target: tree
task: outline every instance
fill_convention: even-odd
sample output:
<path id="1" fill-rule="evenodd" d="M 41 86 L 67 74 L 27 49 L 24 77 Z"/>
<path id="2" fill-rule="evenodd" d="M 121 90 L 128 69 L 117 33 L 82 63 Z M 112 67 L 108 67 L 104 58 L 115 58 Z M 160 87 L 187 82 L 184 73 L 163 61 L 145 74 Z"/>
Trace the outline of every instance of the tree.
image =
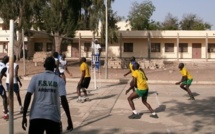
<path id="1" fill-rule="evenodd" d="M 130 13 L 129 11 L 128 20 L 129 20 L 133 30 L 142 30 L 149 29 L 149 27 L 150 19 L 152 15 L 155 10 L 155 8 L 152 2 L 150 1 L 145 1 L 141 3 L 140 4 L 136 2 L 132 3 L 132 7 Z"/>
<path id="2" fill-rule="evenodd" d="M 178 18 L 176 17 L 172 17 L 174 16 L 170 13 L 169 12 L 165 18 L 164 22 L 162 24 L 162 30 L 178 30 L 179 25 L 178 20 Z"/>
<path id="3" fill-rule="evenodd" d="M 180 22 L 180 26 L 182 30 L 202 30 L 211 29 L 211 25 L 209 23 L 203 22 L 204 21 L 200 18 L 196 16 L 198 15 L 192 14 L 186 14 L 186 16 L 185 14 Z"/>
<path id="4" fill-rule="evenodd" d="M 80 16 L 79 17 L 79 29 L 82 30 L 92 30 L 94 33 L 94 35 L 99 34 L 99 31 L 97 30 L 101 29 L 101 38 L 100 42 L 104 44 L 105 40 L 105 29 L 106 17 L 105 13 L 106 7 L 106 0 L 85 0 L 83 1 L 82 2 L 82 11 Z M 117 33 L 118 29 L 116 25 L 117 22 L 120 21 L 120 17 L 115 14 L 111 9 L 111 3 L 115 1 L 113 0 L 108 0 L 108 34 L 109 42 L 117 42 Z M 99 29 L 99 24 L 101 24 L 101 26 Z"/>
<path id="5" fill-rule="evenodd" d="M 33 11 L 31 7 L 31 3 L 29 1 L 23 0 L 0 0 L 0 16 L 3 20 L 5 25 L 7 25 L 9 28 L 9 20 L 11 19 L 15 20 L 15 29 L 14 48 L 14 52 L 17 57 L 18 61 L 19 60 L 22 47 L 23 46 L 22 41 L 22 29 L 25 28 L 30 28 L 32 23 L 33 17 L 32 12 L 33 14 Z M 19 32 L 16 32 L 17 31 Z"/>
<path id="6" fill-rule="evenodd" d="M 73 37 L 75 32 L 77 28 L 77 24 L 80 12 L 81 6 L 81 2 L 78 0 L 47 0 L 42 9 L 40 13 L 41 13 L 41 18 L 42 18 L 40 23 L 43 23 L 43 27 L 40 29 L 42 29 L 54 36 L 55 47 L 55 51 L 60 52 L 61 52 L 61 45 L 63 38 L 68 37 Z"/>
<path id="7" fill-rule="evenodd" d="M 159 22 L 152 20 L 149 22 L 148 30 L 161 30 L 161 26 L 160 22 Z"/>

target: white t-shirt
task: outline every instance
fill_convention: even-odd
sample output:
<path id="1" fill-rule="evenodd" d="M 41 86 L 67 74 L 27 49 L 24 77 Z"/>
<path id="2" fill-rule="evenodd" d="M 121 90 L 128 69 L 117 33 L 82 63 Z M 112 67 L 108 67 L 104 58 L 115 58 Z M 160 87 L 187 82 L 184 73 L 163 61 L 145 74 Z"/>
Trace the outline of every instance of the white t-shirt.
<path id="1" fill-rule="evenodd" d="M 27 91 L 28 92 L 32 93 L 34 96 L 33 101 L 31 106 L 30 115 L 30 119 L 36 119 L 40 118 L 44 119 L 48 119 L 56 122 L 60 122 L 61 121 L 60 106 L 60 102 L 59 97 L 61 96 L 65 96 L 66 94 L 65 83 L 63 79 L 56 75 L 55 74 L 54 72 L 45 70 L 47 71 L 44 72 L 34 76 L 31 80 L 29 85 Z"/>
<path id="2" fill-rule="evenodd" d="M 0 62 L 0 74 L 5 67 L 6 69 L 6 65 L 4 63 Z M 0 85 L 2 84 L 1 82 Z"/>
<path id="3" fill-rule="evenodd" d="M 10 80 L 9 75 L 10 77 L 9 70 L 9 63 L 6 64 L 7 69 L 6 74 L 7 75 L 6 79 L 6 83 L 9 83 L 9 78 Z M 17 63 L 14 63 L 14 74 L 13 83 L 15 83 L 13 84 L 18 83 L 17 78 L 15 76 L 15 70 L 18 65 Z"/>
<path id="4" fill-rule="evenodd" d="M 65 60 L 60 60 L 59 69 L 60 73 L 64 73 L 66 64 L 67 64 L 67 61 Z"/>
<path id="5" fill-rule="evenodd" d="M 99 54 L 99 49 L 101 48 L 100 44 L 95 44 L 93 41 L 92 44 L 91 48 L 93 49 L 94 53 L 95 54 Z"/>

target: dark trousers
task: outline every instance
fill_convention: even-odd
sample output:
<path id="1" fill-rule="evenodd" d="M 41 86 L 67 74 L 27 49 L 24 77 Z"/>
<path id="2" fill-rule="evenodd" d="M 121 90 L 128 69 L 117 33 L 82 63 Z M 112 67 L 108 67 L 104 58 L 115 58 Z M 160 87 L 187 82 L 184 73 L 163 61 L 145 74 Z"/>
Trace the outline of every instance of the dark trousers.
<path id="1" fill-rule="evenodd" d="M 27 133 L 32 134 L 44 134 L 45 130 L 46 132 L 46 134 L 60 134 L 61 129 L 60 127 L 60 123 L 52 121 L 53 120 L 43 119 L 34 119 L 30 120 L 29 132 Z"/>

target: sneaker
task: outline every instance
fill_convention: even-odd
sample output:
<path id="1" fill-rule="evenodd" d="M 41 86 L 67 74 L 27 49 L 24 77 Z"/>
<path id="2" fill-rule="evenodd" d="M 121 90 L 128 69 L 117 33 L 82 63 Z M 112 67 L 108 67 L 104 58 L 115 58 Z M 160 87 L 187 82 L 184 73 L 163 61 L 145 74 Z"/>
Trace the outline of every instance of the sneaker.
<path id="1" fill-rule="evenodd" d="M 78 99 L 77 102 L 80 103 L 84 103 L 85 101 L 85 99 Z"/>
<path id="2" fill-rule="evenodd" d="M 23 111 L 23 107 L 20 108 L 20 112 L 22 115 Z"/>
<path id="3" fill-rule="evenodd" d="M 187 100 L 195 100 L 195 98 L 193 97 L 191 97 Z"/>
<path id="4" fill-rule="evenodd" d="M 92 101 L 88 98 L 85 98 L 85 101 Z"/>
<path id="5" fill-rule="evenodd" d="M 140 119 L 140 115 L 138 114 L 131 113 L 133 114 L 127 117 L 130 119 Z"/>
<path id="6" fill-rule="evenodd" d="M 8 114 L 4 114 L 2 117 L 3 119 L 8 120 L 9 119 L 9 115 Z"/>
<path id="7" fill-rule="evenodd" d="M 152 113 L 150 116 L 150 117 L 155 118 L 159 118 L 157 114 L 153 115 Z"/>

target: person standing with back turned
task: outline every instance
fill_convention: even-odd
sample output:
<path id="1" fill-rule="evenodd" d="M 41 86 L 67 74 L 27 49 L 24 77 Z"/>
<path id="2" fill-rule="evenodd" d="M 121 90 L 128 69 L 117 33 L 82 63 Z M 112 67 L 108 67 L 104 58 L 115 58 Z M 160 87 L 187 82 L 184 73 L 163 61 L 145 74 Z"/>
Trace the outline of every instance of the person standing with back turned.
<path id="1" fill-rule="evenodd" d="M 70 111 L 68 103 L 66 96 L 65 83 L 63 79 L 58 76 L 54 73 L 54 68 L 56 68 L 56 66 L 55 61 L 53 57 L 47 57 L 44 64 L 45 70 L 46 71 L 37 75 L 33 76 L 28 87 L 27 92 L 25 98 L 23 112 L 22 128 L 26 131 L 27 124 L 27 120 L 26 116 L 29 105 L 31 101 L 31 97 L 33 93 L 34 94 L 34 98 L 31 106 L 30 115 L 30 119 L 29 134 L 43 134 L 45 130 L 47 134 L 60 134 L 61 128 L 60 102 L 59 98 L 61 98 L 61 103 L 66 114 L 67 118 L 68 125 L 67 130 L 73 131 L 73 125 L 70 113 Z"/>
<path id="2" fill-rule="evenodd" d="M 9 59 L 9 57 L 8 56 L 4 56 L 2 60 L 2 62 L 0 62 L 0 94 L 3 100 L 3 108 L 4 106 L 3 112 L 4 114 L 2 118 L 6 119 L 7 120 L 9 118 L 7 105 L 7 103 L 8 105 L 6 92 L 2 84 L 2 80 L 3 76 L 6 76 L 6 74 L 5 74 L 7 70 L 6 64 L 8 63 Z"/>
<path id="3" fill-rule="evenodd" d="M 16 57 L 14 54 L 14 72 L 13 85 L 13 89 L 17 97 L 17 100 L 19 104 L 20 108 L 20 113 L 23 113 L 22 101 L 21 100 L 20 94 L 20 90 L 19 86 L 20 85 L 21 88 L 22 84 L 18 76 L 19 68 L 19 66 L 16 62 Z M 7 73 L 6 81 L 6 85 L 8 92 L 9 90 L 9 79 L 10 81 L 9 74 L 10 76 L 9 71 L 9 63 L 6 64 L 7 68 L 7 72 L 6 75 Z M 18 84 L 19 82 L 19 85 Z"/>

